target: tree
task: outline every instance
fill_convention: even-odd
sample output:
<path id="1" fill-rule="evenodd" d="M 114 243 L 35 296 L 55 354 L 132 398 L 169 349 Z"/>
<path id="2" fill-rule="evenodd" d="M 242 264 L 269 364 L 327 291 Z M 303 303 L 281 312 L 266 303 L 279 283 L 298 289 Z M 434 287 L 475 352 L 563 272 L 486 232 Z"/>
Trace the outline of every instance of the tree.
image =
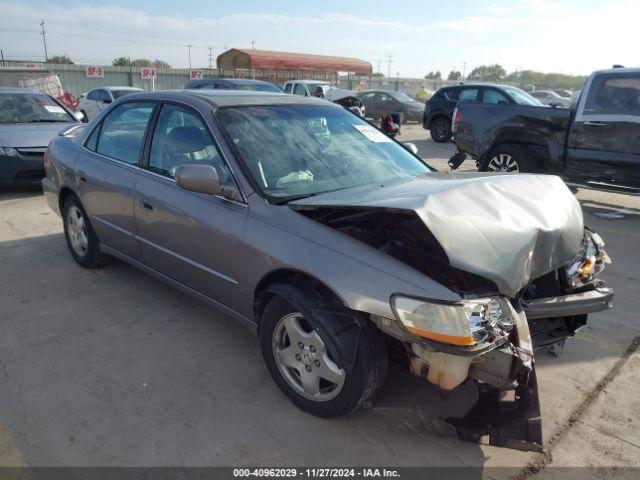
<path id="1" fill-rule="evenodd" d="M 118 57 L 112 61 L 112 66 L 123 66 L 146 67 L 167 68 L 171 68 L 170 64 L 162 60 L 157 59 L 153 61 L 149 59 L 143 58 L 134 59 L 132 60 L 128 57 L 120 56 L 122 57 Z"/>
<path id="2" fill-rule="evenodd" d="M 439 71 L 431 71 L 427 74 L 426 74 L 424 78 L 427 79 L 434 79 L 438 80 L 441 79 L 441 72 Z"/>
<path id="3" fill-rule="evenodd" d="M 491 81 L 498 82 L 502 80 L 506 77 L 506 72 L 502 66 L 498 64 L 492 65 L 485 65 L 479 66 L 473 69 L 470 73 L 468 77 L 469 80 L 480 81 Z"/>
<path id="4" fill-rule="evenodd" d="M 116 58 L 112 61 L 112 65 L 122 67 L 131 65 L 130 64 L 130 58 L 122 56 Z"/>
<path id="5" fill-rule="evenodd" d="M 449 72 L 447 80 L 453 80 L 458 81 L 456 80 L 461 80 L 462 76 L 461 72 L 453 70 Z"/>
<path id="6" fill-rule="evenodd" d="M 48 59 L 48 63 L 53 64 L 74 64 L 74 62 L 66 55 L 57 55 L 53 56 Z"/>

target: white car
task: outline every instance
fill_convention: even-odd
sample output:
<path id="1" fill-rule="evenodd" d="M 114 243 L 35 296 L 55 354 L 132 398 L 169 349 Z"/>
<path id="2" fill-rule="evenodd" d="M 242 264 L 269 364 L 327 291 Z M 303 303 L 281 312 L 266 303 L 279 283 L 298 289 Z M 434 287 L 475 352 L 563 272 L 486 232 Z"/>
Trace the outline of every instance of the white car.
<path id="1" fill-rule="evenodd" d="M 321 87 L 325 95 L 328 90 L 336 89 L 335 85 L 329 82 L 318 80 L 292 80 L 286 82 L 283 87 L 284 92 L 286 93 L 304 96 L 314 96 L 315 93 L 318 87 Z"/>
<path id="2" fill-rule="evenodd" d="M 112 86 L 110 87 L 101 87 L 91 90 L 85 94 L 81 95 L 77 110 L 81 112 L 84 116 L 84 120 L 88 121 L 98 115 L 100 111 L 115 100 L 125 95 L 142 91 L 144 91 L 141 88 Z"/>

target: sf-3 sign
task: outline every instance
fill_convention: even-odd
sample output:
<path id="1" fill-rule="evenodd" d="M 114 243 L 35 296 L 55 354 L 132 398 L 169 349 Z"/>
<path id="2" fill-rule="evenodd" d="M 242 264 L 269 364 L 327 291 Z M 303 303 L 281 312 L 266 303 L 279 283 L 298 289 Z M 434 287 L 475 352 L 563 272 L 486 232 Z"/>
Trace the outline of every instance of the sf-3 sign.
<path id="1" fill-rule="evenodd" d="M 104 70 L 102 66 L 86 66 L 85 71 L 86 77 L 89 78 L 104 78 Z"/>

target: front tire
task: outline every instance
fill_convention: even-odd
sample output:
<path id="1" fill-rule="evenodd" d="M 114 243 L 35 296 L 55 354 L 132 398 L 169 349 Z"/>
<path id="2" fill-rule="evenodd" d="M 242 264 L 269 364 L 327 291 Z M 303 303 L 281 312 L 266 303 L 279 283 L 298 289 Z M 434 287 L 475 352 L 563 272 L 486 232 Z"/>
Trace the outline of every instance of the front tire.
<path id="1" fill-rule="evenodd" d="M 302 410 L 317 416 L 326 418 L 343 416 L 355 411 L 371 398 L 386 374 L 387 358 L 384 343 L 379 333 L 374 326 L 367 324 L 362 327 L 355 364 L 350 374 L 337 364 L 326 347 L 327 343 L 320 333 L 312 328 L 297 309 L 279 297 L 274 295 L 266 305 L 260 317 L 260 341 L 263 357 L 269 371 L 276 384 L 291 401 Z"/>
<path id="2" fill-rule="evenodd" d="M 435 142 L 440 143 L 445 143 L 449 141 L 452 137 L 451 126 L 451 122 L 445 118 L 441 117 L 442 118 L 436 118 L 432 123 L 430 127 L 430 131 L 431 137 Z"/>
<path id="3" fill-rule="evenodd" d="M 78 198 L 74 195 L 70 195 L 65 199 L 62 211 L 62 215 L 64 227 L 65 238 L 70 252 L 75 261 L 84 268 L 95 268 L 108 262 L 109 257 L 100 251 L 99 242 L 92 228 L 87 215 Z"/>

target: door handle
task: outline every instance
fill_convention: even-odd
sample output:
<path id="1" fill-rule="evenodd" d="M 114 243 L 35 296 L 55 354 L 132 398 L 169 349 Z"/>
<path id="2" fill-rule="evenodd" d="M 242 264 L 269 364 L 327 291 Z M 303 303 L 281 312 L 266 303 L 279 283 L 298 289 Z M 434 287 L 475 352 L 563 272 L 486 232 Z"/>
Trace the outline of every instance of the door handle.
<path id="1" fill-rule="evenodd" d="M 604 126 L 608 125 L 607 123 L 603 122 L 590 121 L 586 121 L 585 120 L 584 125 L 591 126 Z"/>
<path id="2" fill-rule="evenodd" d="M 142 208 L 148 211 L 153 211 L 154 209 L 153 205 L 152 205 L 149 203 L 142 201 L 139 202 L 139 203 Z"/>

